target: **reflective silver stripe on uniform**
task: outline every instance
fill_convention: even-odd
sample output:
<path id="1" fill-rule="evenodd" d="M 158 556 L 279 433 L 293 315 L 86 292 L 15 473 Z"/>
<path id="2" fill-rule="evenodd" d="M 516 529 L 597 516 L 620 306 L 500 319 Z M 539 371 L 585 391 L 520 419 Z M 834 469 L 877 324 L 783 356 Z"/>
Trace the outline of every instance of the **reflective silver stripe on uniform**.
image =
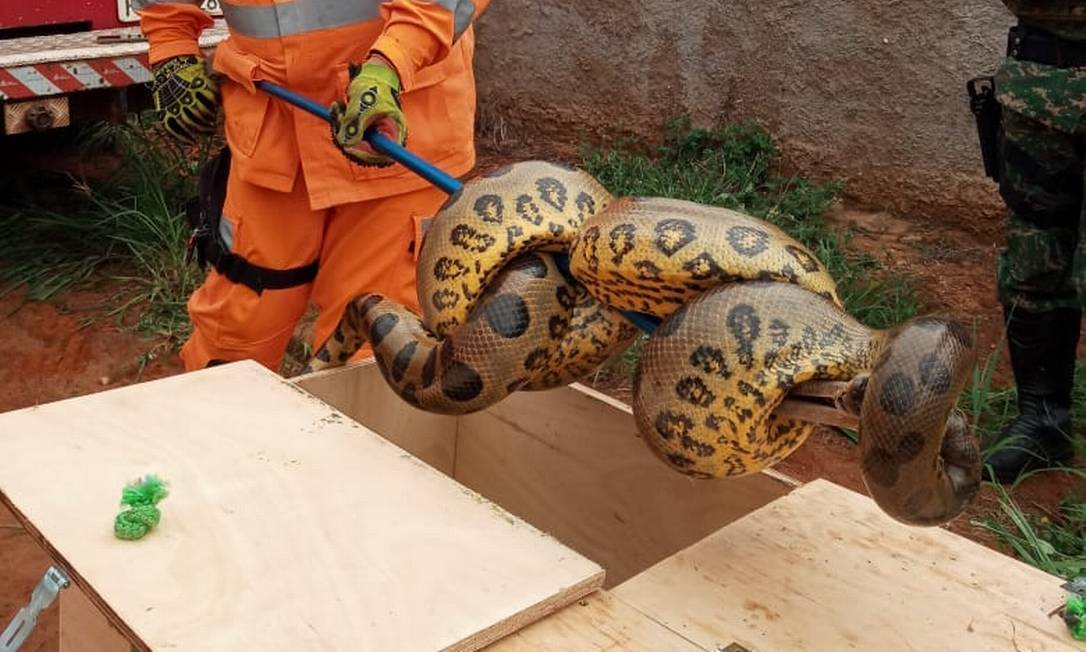
<path id="1" fill-rule="evenodd" d="M 199 6 L 201 5 L 203 0 L 131 0 L 131 5 L 134 10 L 139 10 L 153 5 L 164 4 L 185 4 Z"/>
<path id="2" fill-rule="evenodd" d="M 228 251 L 232 251 L 234 242 L 234 224 L 226 215 L 222 215 L 220 220 L 219 229 L 219 234 L 224 247 Z"/>
<path id="3" fill-rule="evenodd" d="M 475 13 L 475 4 L 470 0 L 433 0 L 433 2 L 447 9 L 454 14 L 454 42 L 459 39 L 471 24 Z"/>
<path id="4" fill-rule="evenodd" d="M 292 2 L 264 6 L 240 5 L 223 2 L 222 7 L 226 21 L 233 32 L 252 38 L 276 38 L 360 23 L 376 19 L 379 15 L 380 0 L 296 0 Z"/>

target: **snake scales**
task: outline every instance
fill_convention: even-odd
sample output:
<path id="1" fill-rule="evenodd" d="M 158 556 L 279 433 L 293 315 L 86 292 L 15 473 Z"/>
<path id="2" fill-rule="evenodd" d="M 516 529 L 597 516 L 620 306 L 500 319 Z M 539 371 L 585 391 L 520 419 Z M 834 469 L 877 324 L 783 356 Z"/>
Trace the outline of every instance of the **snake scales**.
<path id="1" fill-rule="evenodd" d="M 531 160 L 471 180 L 440 209 L 421 245 L 417 279 L 422 318 L 376 294 L 363 295 L 351 303 L 337 328 L 308 364 L 311 371 L 342 364 L 368 340 L 384 379 L 406 402 L 428 411 L 457 415 L 482 409 L 519 390 L 544 390 L 576 381 L 631 343 L 638 332 L 618 311 L 631 309 L 663 319 L 644 347 L 634 381 L 633 409 L 640 432 L 652 450 L 673 469 L 698 478 L 740 476 L 770 467 L 798 448 L 817 425 L 775 412 L 793 389 L 810 380 L 848 381 L 837 403 L 859 415 L 862 476 L 873 498 L 890 516 L 909 524 L 932 525 L 951 520 L 970 502 L 980 483 L 980 453 L 976 437 L 955 404 L 973 366 L 973 344 L 967 331 L 953 320 L 925 316 L 887 331 L 867 329 L 844 311 L 833 279 L 809 250 L 774 226 L 735 211 L 658 198 L 614 198 L 587 172 Z M 572 281 L 562 274 L 549 252 L 568 252 Z"/>

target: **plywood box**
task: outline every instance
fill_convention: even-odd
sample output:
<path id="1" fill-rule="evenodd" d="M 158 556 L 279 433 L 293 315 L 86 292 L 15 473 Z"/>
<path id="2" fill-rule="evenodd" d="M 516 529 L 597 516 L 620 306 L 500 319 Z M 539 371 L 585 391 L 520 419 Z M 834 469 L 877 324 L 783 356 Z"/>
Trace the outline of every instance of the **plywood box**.
<path id="1" fill-rule="evenodd" d="M 414 469 L 393 492 L 384 481 L 374 490 L 398 506 L 416 482 L 469 495 L 491 515 L 468 527 L 456 514 L 432 515 L 422 553 L 407 536 L 396 539 L 398 557 L 361 557 L 379 565 L 391 603 L 365 610 L 371 624 L 387 628 L 390 637 L 373 646 L 357 628 L 347 633 L 353 643 L 323 636 L 304 639 L 292 649 L 440 649 L 433 624 L 405 626 L 396 607 L 410 598 L 420 610 L 456 600 L 491 609 L 487 617 L 445 619 L 485 632 L 454 644 L 496 652 L 677 652 L 837 650 L 1071 651 L 1077 649 L 1059 620 L 1047 615 L 1063 598 L 1059 580 L 943 530 L 903 527 L 882 514 L 870 499 L 822 481 L 801 486 L 774 472 L 731 481 L 695 481 L 675 473 L 656 460 L 640 439 L 628 407 L 578 385 L 543 393 L 520 393 L 488 410 L 456 419 L 413 410 L 388 391 L 375 366 L 362 365 L 310 375 L 288 384 L 251 367 L 240 367 L 256 389 L 234 398 L 218 384 L 200 390 L 222 417 L 225 444 L 201 439 L 202 449 L 233 448 L 233 432 L 244 429 L 246 411 L 261 410 L 255 422 L 276 431 L 291 423 L 295 433 L 254 453 L 266 465 L 289 469 L 294 450 L 326 445 L 321 432 L 335 430 L 335 462 L 378 478 L 391 463 Z M 137 631 L 155 618 L 117 609 L 100 594 L 61 593 L 61 652 L 126 652 Z M 125 429 L 123 414 L 166 414 L 162 404 L 191 401 L 175 384 L 142 393 L 117 394 L 106 405 L 79 400 L 46 408 L 45 430 L 96 419 Z M 325 561 L 343 557 L 350 572 L 363 573 L 351 555 L 326 543 L 328 525 L 311 525 L 278 535 L 295 543 L 284 547 Z M 486 551 L 523 574 L 472 574 L 474 556 L 446 550 L 449 539 L 477 542 L 481 536 L 502 538 Z M 133 548 L 139 550 L 191 533 L 188 520 L 199 518 L 174 496 L 169 497 L 162 531 Z M 140 434 L 119 458 L 146 461 L 199 446 Z M 288 513 L 305 503 L 319 515 L 333 497 L 308 489 L 298 501 L 295 486 L 271 490 Z M 317 581 L 298 575 L 275 590 L 282 619 L 301 596 L 313 594 Z M 393 508 L 349 530 L 358 542 L 401 525 Z M 203 481 L 216 474 L 200 467 L 202 455 L 181 459 L 169 472 Z M 239 474 L 231 484 L 202 491 L 212 512 L 245 483 Z M 525 546 L 510 539 L 528 532 L 544 542 L 533 555 L 508 554 Z M 373 592 L 342 584 L 340 598 L 363 601 Z M 242 535 L 229 518 L 217 514 L 227 540 Z M 42 504 L 40 512 L 21 514 L 31 524 L 61 508 Z M 7 492 L 6 479 L 18 466 L 0 464 L 0 492 Z M 427 554 L 433 564 L 421 573 L 414 561 Z M 543 566 L 559 569 L 543 580 L 532 571 Z M 601 582 L 594 562 L 606 571 L 605 589 L 590 590 Z M 259 546 L 280 547 L 267 533 Z M 397 446 L 381 446 L 374 432 Z M 278 649 L 248 644 L 234 649 Z M 303 405 L 307 419 L 291 417 Z M 438 502 L 445 509 L 456 501 L 445 497 Z M 191 633 L 209 624 L 193 620 Z M 215 578 L 242 577 L 216 570 Z M 174 422 L 164 430 L 188 432 Z M 109 522 L 94 514 L 96 528 Z M 215 649 L 182 645 L 173 649 Z"/>

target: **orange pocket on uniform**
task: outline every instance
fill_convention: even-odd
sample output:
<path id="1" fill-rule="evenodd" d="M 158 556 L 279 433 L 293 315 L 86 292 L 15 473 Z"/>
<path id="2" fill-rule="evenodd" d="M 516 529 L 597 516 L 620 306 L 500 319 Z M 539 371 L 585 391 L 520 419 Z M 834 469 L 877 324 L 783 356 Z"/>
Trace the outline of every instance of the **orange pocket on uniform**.
<path id="1" fill-rule="evenodd" d="M 225 129 L 227 140 L 232 152 L 247 157 L 251 156 L 255 150 L 266 118 L 270 98 L 268 94 L 262 92 L 250 93 L 242 85 L 228 81 L 222 84 L 222 98 L 225 117 Z"/>

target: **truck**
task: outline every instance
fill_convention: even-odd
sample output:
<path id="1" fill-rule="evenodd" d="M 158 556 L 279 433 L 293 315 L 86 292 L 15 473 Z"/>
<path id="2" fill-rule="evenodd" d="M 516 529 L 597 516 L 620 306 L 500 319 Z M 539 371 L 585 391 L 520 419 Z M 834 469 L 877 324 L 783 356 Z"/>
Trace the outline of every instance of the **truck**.
<path id="1" fill-rule="evenodd" d="M 148 45 L 138 26 L 139 17 L 133 9 L 131 0 L 50 0 L 46 2 L 18 2 L 0 1 L 0 105 L 3 111 L 3 137 L 64 127 L 76 122 L 102 120 L 121 121 L 128 113 L 149 107 L 151 101 L 148 87 L 152 74 L 147 57 Z M 209 52 L 228 35 L 219 0 L 204 0 L 203 8 L 215 18 L 215 25 L 202 33 L 200 47 Z"/>

